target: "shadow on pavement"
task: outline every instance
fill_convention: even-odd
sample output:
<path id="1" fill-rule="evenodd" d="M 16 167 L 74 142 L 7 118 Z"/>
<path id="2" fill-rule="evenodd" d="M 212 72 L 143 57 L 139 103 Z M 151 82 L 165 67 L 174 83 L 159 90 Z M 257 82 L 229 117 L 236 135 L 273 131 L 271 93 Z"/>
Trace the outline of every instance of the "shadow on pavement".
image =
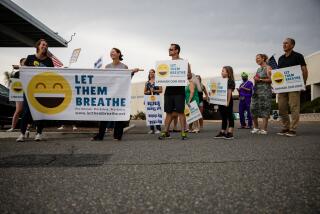
<path id="1" fill-rule="evenodd" d="M 112 155 L 110 154 L 102 154 L 104 155 L 98 154 L 30 154 L 26 155 L 16 155 L 0 158 L 0 168 L 22 167 L 95 167 L 103 165 L 107 161 L 109 160 Z"/>

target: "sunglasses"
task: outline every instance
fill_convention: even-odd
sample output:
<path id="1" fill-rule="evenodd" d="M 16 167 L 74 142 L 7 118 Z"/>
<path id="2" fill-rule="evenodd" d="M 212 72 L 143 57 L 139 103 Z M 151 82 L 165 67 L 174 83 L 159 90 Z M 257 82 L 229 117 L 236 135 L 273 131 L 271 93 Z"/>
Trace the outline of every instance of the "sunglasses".
<path id="1" fill-rule="evenodd" d="M 169 51 L 174 51 L 175 49 L 170 48 Z"/>

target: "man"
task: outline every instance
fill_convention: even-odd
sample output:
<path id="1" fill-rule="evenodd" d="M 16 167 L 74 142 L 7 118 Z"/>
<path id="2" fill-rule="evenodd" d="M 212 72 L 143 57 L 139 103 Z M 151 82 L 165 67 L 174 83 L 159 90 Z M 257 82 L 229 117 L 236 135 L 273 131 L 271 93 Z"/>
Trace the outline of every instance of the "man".
<path id="1" fill-rule="evenodd" d="M 184 114 L 185 104 L 185 86 L 167 86 L 165 91 L 164 98 L 164 111 L 166 112 L 165 125 L 165 130 L 161 134 L 159 137 L 160 140 L 167 139 L 165 138 L 170 138 L 169 130 L 173 117 L 173 112 L 176 112 L 179 119 L 179 121 L 181 129 L 181 139 L 183 140 L 187 139 L 187 136 L 185 130 L 186 123 L 185 122 L 186 119 Z M 171 44 L 170 48 L 169 49 L 169 56 L 171 56 L 173 61 L 174 60 L 182 60 L 179 55 L 180 53 L 180 46 L 177 44 Z M 191 71 L 189 64 L 188 65 L 188 72 L 192 72 Z"/>
<path id="2" fill-rule="evenodd" d="M 39 39 L 41 40 L 37 41 L 35 46 L 36 48 L 36 54 L 32 55 L 28 55 L 28 56 L 24 64 L 25 66 L 42 67 L 54 67 L 54 65 L 52 59 L 48 57 L 48 45 L 45 39 Z M 23 142 L 27 128 L 28 124 L 32 121 L 32 116 L 24 93 L 23 110 L 23 114 L 22 116 L 20 128 L 21 132 L 20 136 L 18 137 L 16 141 L 19 142 Z M 37 132 L 35 136 L 35 141 L 41 141 L 42 139 L 43 122 L 41 121 L 35 121 Z"/>
<path id="3" fill-rule="evenodd" d="M 295 92 L 280 93 L 278 96 L 279 115 L 281 116 L 281 120 L 283 125 L 283 130 L 277 134 L 281 135 L 285 135 L 291 137 L 296 136 L 296 129 L 299 121 L 300 107 L 300 91 L 293 91 Z M 293 51 L 295 44 L 295 40 L 291 38 L 286 38 L 283 43 L 283 49 L 285 54 L 280 57 L 278 61 L 278 68 L 282 68 L 299 65 L 301 66 L 302 73 L 305 84 L 308 77 L 308 72 L 305 61 L 303 55 L 297 52 Z M 288 113 L 288 105 L 291 113 L 291 122 Z"/>
<path id="4" fill-rule="evenodd" d="M 248 75 L 246 72 L 242 72 L 241 74 L 242 80 L 243 81 L 238 89 L 237 89 L 239 93 L 239 112 L 241 127 L 239 128 L 246 129 L 251 129 L 252 127 L 252 119 L 250 109 L 251 100 L 253 89 L 253 84 L 252 82 L 248 80 Z M 245 116 L 245 112 L 247 112 L 248 126 L 246 125 Z"/>

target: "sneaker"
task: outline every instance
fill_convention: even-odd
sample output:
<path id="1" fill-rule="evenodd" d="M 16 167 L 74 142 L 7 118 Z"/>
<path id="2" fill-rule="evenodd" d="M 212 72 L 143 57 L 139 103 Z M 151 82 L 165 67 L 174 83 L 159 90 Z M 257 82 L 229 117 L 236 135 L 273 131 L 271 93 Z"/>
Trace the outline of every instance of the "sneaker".
<path id="1" fill-rule="evenodd" d="M 104 140 L 100 138 L 96 135 L 89 140 L 91 141 L 101 141 Z"/>
<path id="2" fill-rule="evenodd" d="M 261 130 L 254 128 L 251 130 L 252 135 L 253 134 L 259 134 L 259 131 Z"/>
<path id="3" fill-rule="evenodd" d="M 296 136 L 296 131 L 290 131 L 292 130 L 288 131 L 285 135 L 289 137 L 293 137 Z"/>
<path id="4" fill-rule="evenodd" d="M 34 140 L 37 141 L 41 141 L 42 139 L 42 134 L 38 133 L 37 133 Z"/>
<path id="5" fill-rule="evenodd" d="M 219 132 L 214 138 L 216 139 L 220 139 L 225 138 L 225 133 L 224 132 Z"/>
<path id="6" fill-rule="evenodd" d="M 77 127 L 75 126 L 73 126 L 73 131 L 76 131 L 77 129 Z"/>
<path id="7" fill-rule="evenodd" d="M 11 128 L 7 130 L 5 131 L 7 132 L 13 132 L 14 130 L 15 129 Z"/>
<path id="8" fill-rule="evenodd" d="M 167 139 L 171 138 L 169 133 L 167 132 L 161 132 L 161 134 L 158 138 L 159 140 L 163 140 L 167 138 Z"/>
<path id="9" fill-rule="evenodd" d="M 27 138 L 29 138 L 30 134 L 30 131 L 27 130 L 25 133 L 24 137 Z"/>
<path id="10" fill-rule="evenodd" d="M 283 130 L 277 133 L 277 135 L 281 135 L 282 136 L 286 135 L 289 131 L 288 129 L 283 129 Z"/>
<path id="11" fill-rule="evenodd" d="M 155 131 L 151 130 L 147 133 L 150 134 L 154 134 L 154 132 Z"/>
<path id="12" fill-rule="evenodd" d="M 57 128 L 57 130 L 63 130 L 64 128 L 63 124 L 61 127 Z"/>
<path id="13" fill-rule="evenodd" d="M 25 139 L 23 134 L 19 134 L 21 135 L 16 139 L 16 142 L 24 142 Z"/>
<path id="14" fill-rule="evenodd" d="M 226 133 L 224 139 L 229 140 L 230 140 L 234 139 L 234 137 L 232 133 L 228 132 L 227 135 Z"/>
<path id="15" fill-rule="evenodd" d="M 260 129 L 258 133 L 263 135 L 267 135 L 269 133 L 266 131 L 261 129 L 261 131 Z"/>
<path id="16" fill-rule="evenodd" d="M 155 134 L 160 134 L 161 133 L 158 129 L 157 131 L 156 129 Z"/>
<path id="17" fill-rule="evenodd" d="M 188 139 L 187 134 L 186 132 L 181 132 L 181 139 L 184 140 Z"/>

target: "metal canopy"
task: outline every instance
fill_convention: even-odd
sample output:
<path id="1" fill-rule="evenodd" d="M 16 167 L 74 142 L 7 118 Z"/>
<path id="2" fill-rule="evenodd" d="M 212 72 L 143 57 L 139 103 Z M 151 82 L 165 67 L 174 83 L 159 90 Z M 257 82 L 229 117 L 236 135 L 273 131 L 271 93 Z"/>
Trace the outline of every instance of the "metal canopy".
<path id="1" fill-rule="evenodd" d="M 10 0 L 0 0 L 0 47 L 34 47 L 35 42 L 42 38 L 47 40 L 49 47 L 67 47 L 68 42 L 54 32 L 45 25 Z"/>

